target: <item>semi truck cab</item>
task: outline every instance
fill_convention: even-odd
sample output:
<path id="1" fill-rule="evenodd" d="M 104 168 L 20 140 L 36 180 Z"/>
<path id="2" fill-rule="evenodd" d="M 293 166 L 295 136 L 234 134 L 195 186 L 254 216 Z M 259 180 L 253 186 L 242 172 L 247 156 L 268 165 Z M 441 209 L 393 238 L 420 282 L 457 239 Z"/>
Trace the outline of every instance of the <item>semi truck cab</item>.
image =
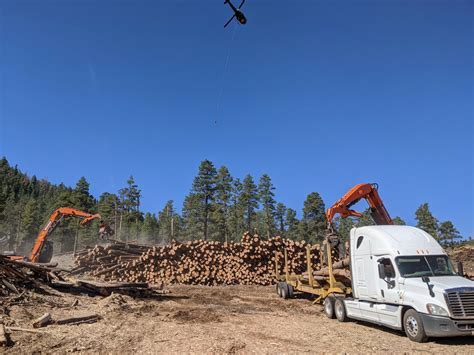
<path id="1" fill-rule="evenodd" d="M 351 229 L 350 237 L 350 262 L 352 285 L 352 297 L 336 298 L 334 309 L 336 317 L 340 320 L 350 318 L 374 323 L 396 329 L 403 330 L 412 341 L 425 342 L 429 337 L 474 336 L 474 282 L 458 275 L 445 251 L 432 236 L 420 229 L 408 226 L 378 225 Z"/>

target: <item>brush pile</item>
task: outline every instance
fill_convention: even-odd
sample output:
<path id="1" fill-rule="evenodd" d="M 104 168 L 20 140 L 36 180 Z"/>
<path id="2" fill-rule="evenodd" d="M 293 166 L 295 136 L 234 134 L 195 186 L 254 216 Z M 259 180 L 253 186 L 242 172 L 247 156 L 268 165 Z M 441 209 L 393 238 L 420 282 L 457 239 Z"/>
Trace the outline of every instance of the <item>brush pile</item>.
<path id="1" fill-rule="evenodd" d="M 274 266 L 275 256 L 280 262 L 280 273 L 283 272 L 284 257 L 283 250 L 288 250 L 289 273 L 302 273 L 307 269 L 306 260 L 307 247 L 312 255 L 312 269 L 321 269 L 322 251 L 319 244 L 311 245 L 304 241 L 296 241 L 276 237 L 266 240 L 260 239 L 258 235 L 251 235 L 246 232 L 239 243 L 232 242 L 228 243 L 213 241 L 195 240 L 182 243 L 174 242 L 168 245 L 150 247 L 134 244 L 127 244 L 118 241 L 108 246 L 97 246 L 87 249 L 79 254 L 75 260 L 77 267 L 74 272 L 86 272 L 90 275 L 107 281 L 167 283 L 214 285 L 248 284 L 267 285 L 274 281 Z"/>

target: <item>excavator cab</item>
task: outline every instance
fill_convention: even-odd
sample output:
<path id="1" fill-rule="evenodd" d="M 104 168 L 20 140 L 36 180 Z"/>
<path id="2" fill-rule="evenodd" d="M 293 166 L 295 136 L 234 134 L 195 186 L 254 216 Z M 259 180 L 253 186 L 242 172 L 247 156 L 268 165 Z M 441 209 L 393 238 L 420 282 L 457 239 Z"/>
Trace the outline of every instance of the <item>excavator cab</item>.
<path id="1" fill-rule="evenodd" d="M 38 263 L 50 263 L 52 259 L 54 250 L 53 245 L 54 247 L 54 243 L 50 241 L 45 241 L 39 255 Z"/>

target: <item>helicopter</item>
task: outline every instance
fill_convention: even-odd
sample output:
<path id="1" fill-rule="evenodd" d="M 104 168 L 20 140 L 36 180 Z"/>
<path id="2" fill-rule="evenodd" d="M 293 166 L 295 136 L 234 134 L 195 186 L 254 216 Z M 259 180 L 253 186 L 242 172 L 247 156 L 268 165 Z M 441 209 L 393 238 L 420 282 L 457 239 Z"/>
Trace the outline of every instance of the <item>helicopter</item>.
<path id="1" fill-rule="evenodd" d="M 246 24 L 247 22 L 247 20 L 245 16 L 241 10 L 240 12 L 241 7 L 244 5 L 245 1 L 246 0 L 242 0 L 241 4 L 240 4 L 237 9 L 230 1 L 231 0 L 225 0 L 224 4 L 229 4 L 229 5 L 234 12 L 234 14 L 228 21 L 224 26 L 224 28 L 228 26 L 231 21 L 235 18 L 237 19 L 240 24 Z"/>

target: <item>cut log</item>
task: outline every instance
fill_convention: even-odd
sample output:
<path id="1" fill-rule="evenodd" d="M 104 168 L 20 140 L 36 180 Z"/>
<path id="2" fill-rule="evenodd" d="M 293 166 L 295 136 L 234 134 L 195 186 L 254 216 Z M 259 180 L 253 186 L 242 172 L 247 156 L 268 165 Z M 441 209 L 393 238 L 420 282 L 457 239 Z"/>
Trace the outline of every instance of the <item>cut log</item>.
<path id="1" fill-rule="evenodd" d="M 50 313 L 45 313 L 45 314 L 35 320 L 34 320 L 32 324 L 33 328 L 40 328 L 45 326 L 51 322 L 52 320 L 52 318 Z"/>
<path id="2" fill-rule="evenodd" d="M 101 319 L 100 315 L 96 314 L 87 314 L 89 315 L 84 315 L 66 318 L 60 319 L 55 321 L 55 324 L 62 325 L 74 325 L 86 323 L 92 323 L 96 322 L 100 319 Z"/>

